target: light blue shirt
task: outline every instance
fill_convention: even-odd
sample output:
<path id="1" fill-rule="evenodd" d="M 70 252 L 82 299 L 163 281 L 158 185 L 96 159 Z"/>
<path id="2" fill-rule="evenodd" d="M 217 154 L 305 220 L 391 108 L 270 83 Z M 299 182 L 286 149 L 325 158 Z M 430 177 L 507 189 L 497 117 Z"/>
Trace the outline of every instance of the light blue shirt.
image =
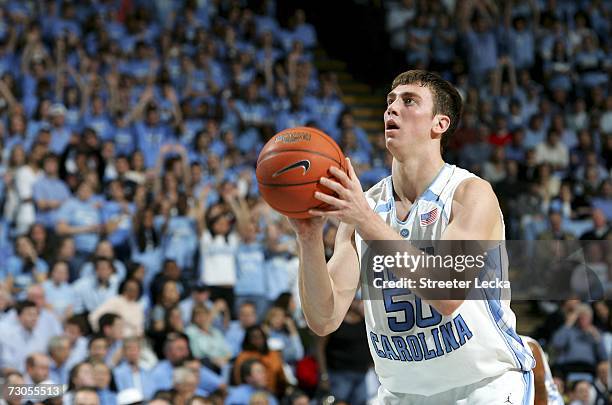
<path id="1" fill-rule="evenodd" d="M 53 281 L 48 279 L 43 282 L 43 289 L 44 287 L 46 301 L 51 304 L 55 313 L 61 317 L 69 306 L 75 306 L 76 298 L 71 285 L 66 282 L 56 285 Z"/>
<path id="2" fill-rule="evenodd" d="M 233 387 L 229 389 L 229 394 L 226 398 L 224 404 L 227 405 L 241 405 L 248 404 L 252 395 L 257 392 L 261 391 L 265 391 L 264 389 L 258 390 L 250 385 L 246 384 L 242 384 L 237 387 Z M 269 394 L 268 395 L 268 401 L 269 405 L 279 405 L 275 397 Z"/>
<path id="3" fill-rule="evenodd" d="M 260 243 L 256 242 L 251 244 L 240 243 L 236 252 L 237 272 L 237 280 L 234 291 L 238 295 L 259 295 L 264 296 L 266 293 L 266 282 L 264 248 Z"/>
<path id="4" fill-rule="evenodd" d="M 242 349 L 242 345 L 245 335 L 245 331 L 240 324 L 239 321 L 231 321 L 225 333 L 225 338 L 232 352 L 232 357 L 236 356 L 240 353 Z"/>
<path id="5" fill-rule="evenodd" d="M 172 388 L 173 374 L 174 369 L 171 363 L 167 360 L 163 360 L 156 365 L 151 372 L 150 376 L 151 380 L 155 382 L 155 391 L 162 390 L 167 390 Z M 215 391 L 223 382 L 222 377 L 205 367 L 200 367 L 200 380 L 198 388 L 208 393 Z"/>
<path id="6" fill-rule="evenodd" d="M 71 197 L 71 193 L 65 183 L 61 179 L 55 178 L 50 178 L 46 176 L 36 181 L 33 186 L 33 200 L 36 202 L 43 200 L 64 202 Z M 55 226 L 59 209 L 59 206 L 57 209 L 47 210 L 45 211 L 37 210 L 37 222 L 41 223 L 46 227 L 50 228 Z"/>
<path id="7" fill-rule="evenodd" d="M 149 399 L 155 394 L 155 380 L 150 375 L 152 370 L 147 370 L 140 366 L 139 366 L 137 371 L 134 371 L 127 361 L 123 361 L 113 369 L 113 373 L 118 392 L 130 388 L 135 388 L 141 391 L 142 394 L 145 399 Z M 140 380 L 138 385 L 136 384 L 137 380 L 134 378 L 137 373 Z"/>
<path id="8" fill-rule="evenodd" d="M 77 198 L 70 198 L 61 206 L 57 215 L 58 221 L 63 221 L 72 226 L 97 225 L 101 224 L 101 217 L 99 212 L 95 205 L 95 198 L 92 198 L 87 201 L 82 201 Z M 82 233 L 74 235 L 74 240 L 77 252 L 93 253 L 100 237 L 97 233 Z"/>
<path id="9" fill-rule="evenodd" d="M 97 278 L 91 277 L 81 278 L 73 284 L 73 289 L 76 297 L 74 311 L 75 314 L 79 314 L 86 311 L 91 312 L 95 310 L 100 305 L 113 296 L 117 295 L 119 280 L 116 275 L 112 275 L 107 286 L 99 285 Z"/>
<path id="10" fill-rule="evenodd" d="M 3 331 L 0 335 L 1 354 L 2 366 L 14 368 L 21 372 L 25 372 L 25 361 L 28 355 L 35 352 L 41 352 L 45 353 L 47 350 L 48 336 L 36 325 L 33 331 L 27 331 L 20 322 L 10 324 L 4 323 L 3 327 Z"/>

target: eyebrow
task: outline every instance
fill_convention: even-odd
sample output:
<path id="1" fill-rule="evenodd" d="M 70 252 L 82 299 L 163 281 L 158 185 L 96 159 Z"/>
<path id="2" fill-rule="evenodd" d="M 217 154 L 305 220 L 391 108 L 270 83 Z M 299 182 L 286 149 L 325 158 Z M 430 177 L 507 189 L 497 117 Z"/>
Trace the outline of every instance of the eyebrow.
<path id="1" fill-rule="evenodd" d="M 393 92 L 388 93 L 386 100 L 388 100 L 391 98 L 395 99 L 398 96 L 403 98 L 403 97 L 407 96 L 420 100 L 423 98 L 416 93 L 410 91 L 406 91 L 398 94 L 392 91 Z"/>

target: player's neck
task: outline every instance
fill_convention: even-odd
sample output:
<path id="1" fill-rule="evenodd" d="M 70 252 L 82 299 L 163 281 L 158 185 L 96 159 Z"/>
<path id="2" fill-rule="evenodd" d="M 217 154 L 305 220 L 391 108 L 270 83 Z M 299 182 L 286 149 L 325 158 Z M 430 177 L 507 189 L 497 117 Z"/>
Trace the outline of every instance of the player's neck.
<path id="1" fill-rule="evenodd" d="M 392 171 L 392 179 L 394 191 L 399 200 L 413 202 L 420 196 L 436 177 L 445 164 L 440 155 L 434 157 L 426 155 L 412 159 L 408 159 L 401 162 L 396 159 L 393 160 Z"/>

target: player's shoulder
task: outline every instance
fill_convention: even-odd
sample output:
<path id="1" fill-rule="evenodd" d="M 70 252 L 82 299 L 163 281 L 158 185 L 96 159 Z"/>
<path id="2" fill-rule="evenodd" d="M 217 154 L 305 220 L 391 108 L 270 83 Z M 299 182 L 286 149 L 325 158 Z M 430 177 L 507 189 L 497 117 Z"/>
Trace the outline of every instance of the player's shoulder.
<path id="1" fill-rule="evenodd" d="M 497 203 L 497 199 L 491 184 L 487 181 L 464 169 L 457 168 L 457 170 L 462 177 L 460 182 L 457 186 L 452 199 L 458 202 L 464 202 L 488 200 Z"/>

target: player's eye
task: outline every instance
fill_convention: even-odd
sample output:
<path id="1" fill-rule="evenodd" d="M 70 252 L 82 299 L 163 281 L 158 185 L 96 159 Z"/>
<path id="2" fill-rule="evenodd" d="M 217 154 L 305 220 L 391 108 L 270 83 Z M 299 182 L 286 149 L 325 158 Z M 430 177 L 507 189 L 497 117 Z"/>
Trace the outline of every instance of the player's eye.
<path id="1" fill-rule="evenodd" d="M 408 97 L 404 99 L 404 104 L 409 105 L 414 103 L 414 99 L 410 97 Z"/>

